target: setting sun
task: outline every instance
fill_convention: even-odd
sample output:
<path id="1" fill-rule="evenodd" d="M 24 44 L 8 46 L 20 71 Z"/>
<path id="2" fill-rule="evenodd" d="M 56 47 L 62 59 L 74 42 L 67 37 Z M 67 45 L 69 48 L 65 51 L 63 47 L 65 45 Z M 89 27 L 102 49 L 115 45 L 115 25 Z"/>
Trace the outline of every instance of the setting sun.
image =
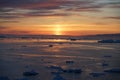
<path id="1" fill-rule="evenodd" d="M 62 35 L 61 30 L 61 25 L 56 25 L 55 28 L 55 35 Z"/>

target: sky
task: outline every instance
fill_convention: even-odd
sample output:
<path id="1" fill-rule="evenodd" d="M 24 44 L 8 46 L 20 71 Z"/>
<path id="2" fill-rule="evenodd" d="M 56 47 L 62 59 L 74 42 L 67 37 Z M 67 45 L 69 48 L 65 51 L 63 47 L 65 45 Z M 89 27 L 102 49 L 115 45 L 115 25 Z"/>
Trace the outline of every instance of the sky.
<path id="1" fill-rule="evenodd" d="M 85 35 L 106 34 L 109 34 L 120 33 L 120 0 L 0 0 L 0 34 L 14 34 L 25 35 L 29 34 L 36 35 L 72 35 L 76 36 Z"/>

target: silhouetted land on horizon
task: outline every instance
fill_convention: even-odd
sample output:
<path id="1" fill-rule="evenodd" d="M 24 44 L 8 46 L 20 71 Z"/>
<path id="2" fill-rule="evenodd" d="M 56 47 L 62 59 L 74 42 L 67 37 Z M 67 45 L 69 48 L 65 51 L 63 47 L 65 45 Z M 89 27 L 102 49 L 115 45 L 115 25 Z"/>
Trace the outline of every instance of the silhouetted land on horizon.
<path id="1" fill-rule="evenodd" d="M 116 34 L 105 34 L 91 35 L 81 36 L 77 36 L 63 35 L 19 35 L 5 34 L 0 34 L 0 38 L 20 38 L 24 39 L 29 38 L 44 39 L 68 39 L 72 38 L 77 39 L 92 39 L 90 40 L 94 39 L 92 40 L 97 39 L 97 40 L 106 39 L 120 39 L 120 33 Z"/>

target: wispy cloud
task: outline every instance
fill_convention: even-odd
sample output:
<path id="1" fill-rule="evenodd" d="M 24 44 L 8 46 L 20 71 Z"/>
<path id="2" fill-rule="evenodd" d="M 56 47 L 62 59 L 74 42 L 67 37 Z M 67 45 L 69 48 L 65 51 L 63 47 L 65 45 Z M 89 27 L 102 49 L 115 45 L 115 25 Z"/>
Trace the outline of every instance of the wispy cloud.
<path id="1" fill-rule="evenodd" d="M 119 1 L 118 3 L 118 0 L 113 1 L 97 0 L 0 0 L 0 18 L 5 19 L 13 19 L 17 18 L 32 17 L 37 16 L 41 17 L 52 16 L 60 17 L 58 16 L 66 16 L 75 15 L 72 13 L 77 12 L 79 12 L 80 15 L 80 12 L 99 12 L 101 8 L 105 7 L 106 6 L 115 7 L 113 8 L 118 8 L 120 3 Z"/>
<path id="2" fill-rule="evenodd" d="M 112 19 L 119 20 L 120 18 L 120 16 L 112 16 L 110 17 L 104 17 L 107 19 Z"/>
<path id="3" fill-rule="evenodd" d="M 67 13 L 65 12 L 67 11 L 96 11 L 96 8 L 100 8 L 100 6 L 97 6 L 93 4 L 95 2 L 92 0 L 91 1 L 85 0 L 43 0 L 45 1 L 37 0 L 1 0 L 0 3 L 0 8 L 1 6 L 0 11 L 1 11 L 0 18 L 6 19 L 17 18 L 32 16 L 42 16 L 40 17 L 44 16 L 42 17 L 49 16 L 67 16 L 71 14 Z"/>
<path id="4" fill-rule="evenodd" d="M 19 23 L 19 21 L 15 20 L 4 20 L 0 21 L 0 23 Z"/>
<path id="5" fill-rule="evenodd" d="M 1 26 L 0 25 L 0 30 L 5 29 L 7 29 L 9 27 Z"/>

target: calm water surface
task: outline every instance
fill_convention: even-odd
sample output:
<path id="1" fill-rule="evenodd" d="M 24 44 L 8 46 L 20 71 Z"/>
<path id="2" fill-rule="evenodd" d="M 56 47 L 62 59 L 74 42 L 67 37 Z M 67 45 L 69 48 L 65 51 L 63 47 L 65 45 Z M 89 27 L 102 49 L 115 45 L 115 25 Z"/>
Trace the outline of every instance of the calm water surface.
<path id="1" fill-rule="evenodd" d="M 119 61 L 120 63 L 120 53 L 119 55 L 120 50 L 119 48 L 120 44 L 113 44 L 115 43 L 107 44 L 97 43 L 97 40 L 79 40 L 73 41 L 61 39 L 0 39 L 0 75 L 3 76 L 7 76 L 11 79 L 9 80 L 14 80 L 25 77 L 22 75 L 23 72 L 32 70 L 33 69 L 40 73 L 38 74 L 40 75 L 30 77 L 26 77 L 27 78 L 30 80 L 54 80 L 52 79 L 56 76 L 50 73 L 54 70 L 48 68 L 46 67 L 53 66 L 59 66 L 63 68 L 75 68 L 82 69 L 83 72 L 80 74 L 64 73 L 60 74 L 61 76 L 67 80 L 118 80 L 120 79 L 119 74 L 108 73 L 104 73 L 104 71 L 105 69 L 114 68 L 120 68 Z M 105 74 L 103 75 L 98 77 L 94 77 L 89 74 L 93 72 L 96 72 L 103 73 Z M 75 62 L 72 64 L 66 64 L 66 61 L 68 61 L 71 60 Z M 102 66 L 103 63 L 107 63 L 109 65 L 107 66 Z M 111 56 L 109 57 L 104 57 L 106 56 Z M 48 46 L 51 45 L 52 45 L 52 47 Z"/>

